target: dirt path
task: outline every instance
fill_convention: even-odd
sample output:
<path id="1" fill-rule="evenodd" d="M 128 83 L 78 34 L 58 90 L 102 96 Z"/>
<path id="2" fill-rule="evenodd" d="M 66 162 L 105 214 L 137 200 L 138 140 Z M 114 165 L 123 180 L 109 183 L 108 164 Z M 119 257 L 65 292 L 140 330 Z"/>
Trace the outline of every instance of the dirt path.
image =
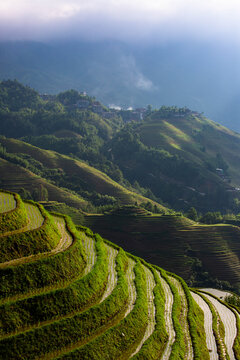
<path id="1" fill-rule="evenodd" d="M 15 207 L 16 209 L 16 200 L 15 200 L 13 195 L 8 193 L 0 192 L 0 213 L 4 213 L 13 210 Z"/>
<path id="2" fill-rule="evenodd" d="M 213 331 L 212 323 L 213 319 L 211 311 L 208 305 L 203 299 L 201 296 L 193 292 L 191 292 L 191 294 L 193 298 L 202 310 L 204 313 L 204 327 L 206 336 L 206 340 L 208 351 L 209 349 L 210 360 L 218 360 L 219 358 L 217 350 L 216 341 L 214 336 Z"/>
<path id="3" fill-rule="evenodd" d="M 134 356 L 135 354 L 139 352 L 145 341 L 151 336 L 154 331 L 156 322 L 155 321 L 155 310 L 154 299 L 154 295 L 153 291 L 156 284 L 155 283 L 154 277 L 150 269 L 145 266 L 143 266 L 146 275 L 147 283 L 147 288 L 148 308 L 148 323 L 144 336 L 138 346 L 134 353 L 130 356 L 130 358 Z"/>
<path id="4" fill-rule="evenodd" d="M 159 271 L 157 271 L 157 273 L 160 279 L 165 295 L 165 309 L 164 313 L 166 330 L 168 334 L 169 335 L 167 344 L 163 354 L 161 358 L 161 360 L 168 360 L 170 356 L 172 350 L 172 346 L 175 340 L 175 332 L 172 317 L 172 309 L 174 298 L 169 285 L 168 284 L 162 277 Z"/>
<path id="5" fill-rule="evenodd" d="M 233 347 L 234 341 L 237 335 L 237 331 L 236 318 L 233 312 L 227 307 L 211 296 L 212 295 L 202 294 L 210 301 L 216 309 L 223 323 L 225 330 L 225 336 L 224 341 L 226 345 L 228 354 L 230 358 L 230 360 L 235 360 L 234 352 L 233 351 Z"/>
<path id="6" fill-rule="evenodd" d="M 181 298 L 181 315 L 179 321 L 184 333 L 184 335 L 186 347 L 185 359 L 188 360 L 192 360 L 193 358 L 193 351 L 191 338 L 189 330 L 189 327 L 187 319 L 188 309 L 187 301 L 185 295 L 185 293 L 180 282 L 172 276 L 168 276 L 169 279 L 177 289 L 179 294 Z"/>

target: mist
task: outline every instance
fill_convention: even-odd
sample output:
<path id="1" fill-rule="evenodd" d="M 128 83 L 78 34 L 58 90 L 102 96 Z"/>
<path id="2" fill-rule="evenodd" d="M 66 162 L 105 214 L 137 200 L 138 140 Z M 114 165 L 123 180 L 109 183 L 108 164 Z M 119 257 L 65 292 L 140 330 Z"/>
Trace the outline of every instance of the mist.
<path id="1" fill-rule="evenodd" d="M 105 104 L 114 104 L 125 108 L 152 105 L 157 108 L 163 105 L 187 106 L 235 130 L 240 131 L 240 108 L 239 104 L 240 90 L 240 72 L 239 68 L 240 54 L 240 3 L 234 0 L 226 1 L 206 0 L 199 2 L 188 0 L 152 0 L 146 1 L 80 0 L 26 1 L 9 0 L 0 4 L 0 79 L 14 78 L 42 92 L 55 93 L 71 88 L 87 91 L 91 95 L 95 96 Z"/>
<path id="2" fill-rule="evenodd" d="M 125 0 L 116 1 L 112 0 L 70 0 L 54 0 L 50 2 L 45 0 L 36 0 L 32 2 L 25 0 L 20 2 L 16 0 L 9 0 L 0 3 L 0 40 L 25 40 L 44 41 L 60 39 L 69 39 L 93 41 L 100 41 L 108 39 L 126 42 L 133 42 L 149 44 L 180 40 L 190 38 L 199 41 L 213 42 L 213 41 L 238 43 L 240 39 L 240 25 L 239 21 L 240 3 L 235 0 L 204 0 L 200 2 L 194 2 L 190 0 L 134 0 L 130 2 Z"/>

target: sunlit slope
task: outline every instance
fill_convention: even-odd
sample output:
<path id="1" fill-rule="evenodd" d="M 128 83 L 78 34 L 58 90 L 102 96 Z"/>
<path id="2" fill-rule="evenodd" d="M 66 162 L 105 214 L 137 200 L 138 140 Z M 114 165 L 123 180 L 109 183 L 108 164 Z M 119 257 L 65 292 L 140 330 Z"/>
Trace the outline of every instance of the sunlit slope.
<path id="1" fill-rule="evenodd" d="M 19 195 L 10 193 L 6 190 L 5 192 L 1 191 L 0 196 L 0 237 L 4 232 L 5 234 L 10 232 L 17 231 L 28 224 L 28 221 L 25 207 Z"/>
<path id="2" fill-rule="evenodd" d="M 121 204 L 145 203 L 150 202 L 158 207 L 160 211 L 164 212 L 168 210 L 159 204 L 134 192 L 128 190 L 111 179 L 105 174 L 83 162 L 74 159 L 64 155 L 59 154 L 55 152 L 41 149 L 18 140 L 12 139 L 1 139 L 1 143 L 9 153 L 22 153 L 27 154 L 44 165 L 47 169 L 62 169 L 70 177 L 75 179 L 76 187 L 92 192 L 93 191 L 102 195 L 114 196 Z M 8 175 L 6 172 L 6 163 L 2 162 L 5 166 L 5 176 L 0 176 L 3 185 L 7 187 L 7 180 L 11 175 L 10 171 L 14 172 L 14 167 L 12 164 Z M 70 201 L 64 201 L 63 197 L 61 199 L 56 196 L 51 196 L 50 200 L 56 200 L 70 204 Z M 13 183 L 8 188 L 15 190 Z M 16 187 L 20 181 L 17 176 Z M 24 183 L 24 173 L 22 176 L 22 180 Z M 73 207 L 74 205 L 74 199 L 72 199 Z"/>
<path id="3" fill-rule="evenodd" d="M 198 114 L 187 115 L 180 117 L 176 115 L 165 118 L 156 113 L 146 120 L 143 124 L 138 127 L 138 132 L 143 143 L 149 146 L 160 147 L 170 151 L 172 153 L 179 154 L 184 158 L 194 162 L 197 165 L 206 169 L 206 164 L 211 162 L 211 158 L 215 158 L 218 153 L 220 154 L 229 167 L 228 171 L 232 181 L 232 185 L 240 185 L 240 135 Z"/>
<path id="4" fill-rule="evenodd" d="M 239 338 L 238 315 L 237 311 L 211 302 L 206 300 L 198 301 L 199 295 L 190 292 L 184 281 L 172 273 L 166 272 L 160 268 L 152 266 L 141 259 L 124 252 L 121 248 L 92 233 L 88 228 L 80 227 L 77 232 L 69 218 L 51 213 L 51 219 L 60 232 L 60 239 L 54 248 L 48 251 L 19 258 L 10 263 L 5 261 L 0 264 L 1 287 L 0 308 L 1 315 L 0 330 L 0 358 L 5 360 L 12 359 L 143 359 L 215 359 L 225 354 L 223 358 L 238 359 L 240 355 L 238 345 Z M 27 211 L 29 224 L 32 228 L 37 225 Z M 207 305 L 213 315 L 204 320 Z M 211 330 L 211 343 L 205 341 Z M 211 322 L 213 326 L 205 326 L 206 321 Z M 213 322 L 216 317 L 218 326 Z"/>
<path id="5" fill-rule="evenodd" d="M 240 228 L 235 226 L 219 224 L 220 225 L 200 225 L 182 216 L 170 215 L 150 215 L 146 212 L 140 212 L 140 209 L 126 207 L 119 211 L 108 214 L 95 216 L 91 215 L 85 216 L 85 221 L 86 225 L 103 236 L 110 239 L 126 250 L 144 258 L 150 262 L 163 267 L 178 274 L 188 281 L 196 280 L 201 282 L 205 279 L 199 277 L 207 272 L 209 277 L 228 281 L 232 284 L 236 284 L 240 283 Z"/>
<path id="6" fill-rule="evenodd" d="M 240 135 L 233 132 L 187 109 L 167 108 L 153 111 L 140 122 L 127 124 L 123 130 L 118 132 L 107 147 L 109 159 L 112 157 L 123 173 L 124 177 L 128 179 L 134 184 L 135 180 L 140 186 L 151 189 L 152 193 L 173 208 L 186 211 L 193 205 L 201 214 L 210 211 L 236 211 L 236 199 L 240 199 Z"/>
<path id="7" fill-rule="evenodd" d="M 69 205 L 75 207 L 82 207 L 88 203 L 80 197 L 73 194 L 65 189 L 61 189 L 42 178 L 34 174 L 28 170 L 14 164 L 13 164 L 6 160 L 0 158 L 0 186 L 3 188 L 8 189 L 12 191 L 18 191 L 23 188 L 31 192 L 35 189 L 38 189 L 42 186 L 48 190 L 48 196 L 49 200 L 56 200 L 56 199 L 60 202 L 64 202 Z"/>

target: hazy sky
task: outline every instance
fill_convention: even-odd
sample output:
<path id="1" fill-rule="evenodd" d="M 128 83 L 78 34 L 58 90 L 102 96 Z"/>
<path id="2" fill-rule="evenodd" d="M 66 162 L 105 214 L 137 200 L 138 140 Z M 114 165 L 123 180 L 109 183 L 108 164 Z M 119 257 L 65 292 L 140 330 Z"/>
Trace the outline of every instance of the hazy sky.
<path id="1" fill-rule="evenodd" d="M 126 41 L 164 41 L 186 37 L 207 41 L 217 40 L 222 41 L 231 39 L 240 43 L 240 0 L 203 0 L 199 1 L 193 0 L 20 0 L 0 0 L 0 40 L 44 40 L 60 38 L 94 39 L 116 39 Z"/>

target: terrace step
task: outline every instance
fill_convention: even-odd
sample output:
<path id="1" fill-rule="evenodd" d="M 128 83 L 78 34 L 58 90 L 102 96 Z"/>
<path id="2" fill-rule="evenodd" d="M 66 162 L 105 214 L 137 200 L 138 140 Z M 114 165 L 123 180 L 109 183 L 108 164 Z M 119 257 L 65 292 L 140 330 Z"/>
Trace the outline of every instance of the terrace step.
<path id="1" fill-rule="evenodd" d="M 0 213 L 3 213 L 11 211 L 15 209 L 17 204 L 16 200 L 15 199 L 13 194 L 4 192 L 0 192 Z"/>
<path id="2" fill-rule="evenodd" d="M 193 351 L 191 338 L 188 321 L 187 319 L 188 311 L 188 307 L 186 298 L 185 293 L 180 282 L 174 277 L 172 276 L 168 276 L 170 282 L 176 287 L 181 298 L 181 312 L 179 320 L 180 325 L 182 329 L 184 335 L 185 351 L 185 359 L 190 360 L 194 359 L 193 358 Z"/>
<path id="3" fill-rule="evenodd" d="M 9 261 L 17 259 L 24 258 L 31 255 L 41 253 L 52 250 L 59 241 L 60 239 L 60 234 L 57 229 L 57 228 L 51 220 L 50 215 L 41 207 L 37 205 L 29 203 L 25 203 L 25 207 L 27 212 L 27 216 L 29 221 L 24 232 L 22 228 L 19 232 L 1 237 L 0 248 L 0 261 L 3 267 L 9 265 Z"/>
<path id="4" fill-rule="evenodd" d="M 0 310 L 1 314 L 0 327 L 0 358 L 5 360 L 36 359 L 78 359 L 85 360 L 114 359 L 155 360 L 186 359 L 209 360 L 227 359 L 227 352 L 231 360 L 240 358 L 235 340 L 239 337 L 238 330 L 240 318 L 236 311 L 225 305 L 209 294 L 190 292 L 182 279 L 157 267 L 149 265 L 145 261 L 124 252 L 121 248 L 94 234 L 88 229 L 81 226 L 78 232 L 68 218 L 55 214 L 48 215 L 36 204 L 24 203 L 29 221 L 26 227 L 13 230 L 15 239 L 21 241 L 26 233 L 37 230 L 45 225 L 46 217 L 52 221 L 60 235 L 54 245 L 45 251 L 35 254 L 29 247 L 30 255 L 8 260 L 0 265 Z M 134 215 L 136 211 L 135 207 L 128 207 L 127 216 Z M 161 220 L 171 224 L 172 216 L 164 216 Z M 218 335 L 215 334 L 215 326 L 216 316 L 218 316 Z M 10 235 L 5 232 L 1 238 L 2 244 Z M 218 354 L 219 340 L 224 351 Z M 225 337 L 221 335 L 222 323 L 225 329 Z M 10 210 L 10 216 L 15 212 L 16 204 L 14 209 Z M 207 347 L 205 342 L 204 331 L 207 337 Z M 144 213 L 139 210 L 143 217 L 149 215 Z M 177 217 L 180 225 L 183 220 Z M 204 322 L 205 328 L 199 326 Z M 205 321 L 201 309 L 205 315 Z"/>
<path id="5" fill-rule="evenodd" d="M 224 340 L 223 340 L 226 346 L 227 353 L 230 359 L 231 360 L 236 360 L 233 349 L 235 339 L 237 335 L 237 330 L 236 317 L 235 313 L 222 303 L 210 294 L 200 292 L 200 294 L 203 294 L 205 298 L 206 298 L 211 302 L 213 306 L 216 310 L 219 315 L 224 326 L 225 334 Z"/>
<path id="6" fill-rule="evenodd" d="M 154 278 L 154 277 L 150 269 L 145 266 L 143 266 L 145 273 L 147 281 L 147 291 L 148 311 L 148 322 L 146 330 L 142 339 L 139 343 L 138 347 L 137 348 L 131 356 L 130 358 L 134 357 L 137 353 L 139 353 L 143 345 L 146 341 L 152 334 L 154 331 L 156 323 L 155 318 L 155 312 L 154 295 L 153 291 L 156 284 Z"/>
<path id="7" fill-rule="evenodd" d="M 191 294 L 193 298 L 200 307 L 204 313 L 204 325 L 208 350 L 209 350 L 210 360 L 216 360 L 220 359 L 218 354 L 216 340 L 213 333 L 213 328 L 212 324 L 213 322 L 213 318 L 212 313 L 208 305 L 201 296 L 193 292 L 191 292 Z"/>

